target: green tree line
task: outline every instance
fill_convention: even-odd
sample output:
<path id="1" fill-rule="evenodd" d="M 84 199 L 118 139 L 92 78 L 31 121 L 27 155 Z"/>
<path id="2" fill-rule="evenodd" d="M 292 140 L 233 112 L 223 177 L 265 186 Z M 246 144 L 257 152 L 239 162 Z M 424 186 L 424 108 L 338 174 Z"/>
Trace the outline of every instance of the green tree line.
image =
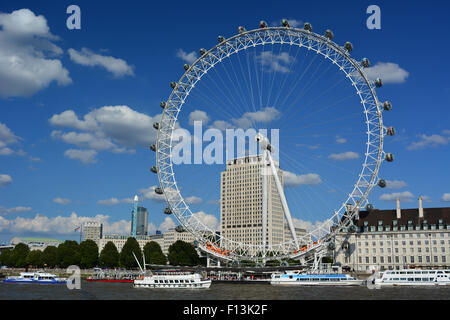
<path id="1" fill-rule="evenodd" d="M 152 241 L 146 244 L 142 251 L 136 239 L 130 236 L 126 242 L 121 251 L 119 252 L 113 242 L 108 242 L 99 254 L 99 250 L 97 244 L 91 240 L 85 240 L 79 244 L 75 241 L 67 240 L 57 247 L 53 246 L 46 247 L 43 251 L 37 250 L 30 250 L 26 244 L 20 243 L 15 246 L 13 250 L 7 249 L 0 254 L 0 265 L 4 266 L 20 268 L 32 267 L 37 268 L 45 267 L 52 268 L 56 267 L 65 268 L 71 265 L 76 265 L 82 268 L 91 268 L 95 267 L 110 268 L 115 268 L 119 267 L 129 269 L 134 269 L 138 267 L 133 254 L 134 253 L 142 266 L 143 259 L 142 254 L 144 254 L 146 264 L 161 265 L 166 265 L 168 261 L 170 265 L 181 266 L 193 266 L 203 264 L 204 266 L 205 261 L 199 257 L 194 247 L 190 244 L 182 241 L 178 241 L 171 245 L 167 257 L 164 255 L 160 246 L 157 242 Z"/>

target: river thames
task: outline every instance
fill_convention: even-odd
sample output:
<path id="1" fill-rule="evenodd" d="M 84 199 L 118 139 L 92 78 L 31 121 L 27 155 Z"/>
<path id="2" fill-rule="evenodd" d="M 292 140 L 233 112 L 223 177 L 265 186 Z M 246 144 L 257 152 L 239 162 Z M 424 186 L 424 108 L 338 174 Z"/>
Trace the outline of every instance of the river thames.
<path id="1" fill-rule="evenodd" d="M 364 287 L 290 287 L 272 286 L 268 284 L 233 284 L 213 283 L 209 289 L 155 289 L 135 288 L 129 283 L 98 283 L 82 281 L 80 290 L 70 290 L 64 285 L 20 284 L 12 284 L 0 283 L 0 300 L 194 300 L 198 301 L 205 300 L 327 300 L 450 300 L 450 287 L 428 287 L 424 288 L 416 287 L 399 287 L 376 289 L 370 289 Z"/>

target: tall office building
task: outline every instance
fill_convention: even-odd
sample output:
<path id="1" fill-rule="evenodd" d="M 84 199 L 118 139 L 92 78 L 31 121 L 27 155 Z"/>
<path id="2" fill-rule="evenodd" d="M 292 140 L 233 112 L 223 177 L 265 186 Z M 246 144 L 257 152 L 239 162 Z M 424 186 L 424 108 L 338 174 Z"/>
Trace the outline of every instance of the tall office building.
<path id="1" fill-rule="evenodd" d="M 226 238 L 238 242 L 247 244 L 258 245 L 262 245 L 262 202 L 263 180 L 262 178 L 263 160 L 262 156 L 249 156 L 227 161 L 226 170 L 221 173 L 221 195 L 220 202 L 221 208 L 220 215 L 220 233 Z M 289 240 L 285 238 L 284 215 L 280 197 L 277 191 L 276 184 L 273 176 L 268 176 L 268 200 L 266 242 L 268 246 L 282 243 Z M 279 169 L 279 163 L 275 160 L 275 165 L 278 170 L 278 176 L 283 186 L 283 181 L 282 170 Z M 236 249 L 233 245 L 223 243 L 220 245 L 230 250 Z"/>
<path id="2" fill-rule="evenodd" d="M 146 208 L 142 207 L 138 206 L 140 207 L 137 207 L 136 228 L 136 235 L 148 235 L 148 212 Z M 134 222 L 133 218 L 132 220 L 131 227 L 131 234 L 133 234 Z"/>
<path id="3" fill-rule="evenodd" d="M 99 239 L 101 239 L 103 234 L 103 224 L 98 222 L 87 222 L 82 225 L 83 236 L 84 240 L 92 240 L 98 244 Z"/>

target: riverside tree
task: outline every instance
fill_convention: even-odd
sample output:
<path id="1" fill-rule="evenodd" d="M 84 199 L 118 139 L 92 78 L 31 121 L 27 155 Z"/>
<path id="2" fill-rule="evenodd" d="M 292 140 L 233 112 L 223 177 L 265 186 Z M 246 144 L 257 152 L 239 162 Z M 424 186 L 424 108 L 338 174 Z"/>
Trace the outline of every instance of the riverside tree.
<path id="1" fill-rule="evenodd" d="M 77 242 L 72 240 L 66 240 L 66 241 L 58 246 L 57 251 L 58 261 L 58 265 L 63 268 L 66 268 L 71 265 L 79 265 L 80 263 L 80 259 L 79 246 Z"/>
<path id="2" fill-rule="evenodd" d="M 120 253 L 120 266 L 129 269 L 133 269 L 138 267 L 138 265 L 133 255 L 133 253 L 140 262 L 141 264 L 142 259 L 142 255 L 140 247 L 136 239 L 130 236 L 127 240 Z"/>
<path id="3" fill-rule="evenodd" d="M 86 240 L 82 242 L 81 242 L 79 246 L 80 262 L 80 267 L 85 268 L 91 268 L 95 267 L 98 263 L 98 247 L 96 243 L 92 240 Z"/>
<path id="4" fill-rule="evenodd" d="M 11 256 L 11 262 L 12 266 L 19 268 L 22 268 L 27 266 L 27 257 L 29 252 L 30 252 L 29 248 L 26 244 L 20 243 L 16 245 L 12 251 Z"/>
<path id="5" fill-rule="evenodd" d="M 53 268 L 58 265 L 58 251 L 57 247 L 53 246 L 49 246 L 45 248 L 42 254 L 42 265 L 45 266 L 52 268 Z"/>
<path id="6" fill-rule="evenodd" d="M 165 255 L 163 253 L 160 246 L 157 242 L 153 241 L 151 241 L 145 245 L 143 249 L 146 263 L 158 265 L 164 265 L 167 263 L 167 259 Z"/>
<path id="7" fill-rule="evenodd" d="M 33 250 L 29 252 L 27 258 L 27 265 L 37 268 L 42 266 L 43 259 L 43 252 L 39 250 Z"/>
<path id="8" fill-rule="evenodd" d="M 110 268 L 118 267 L 119 265 L 119 253 L 114 243 L 110 241 L 108 241 L 102 250 L 99 257 L 99 262 L 100 266 Z"/>
<path id="9" fill-rule="evenodd" d="M 200 259 L 197 252 L 194 247 L 190 244 L 184 241 L 178 240 L 169 247 L 168 254 L 168 260 L 171 265 L 182 266 L 194 266 L 200 264 Z"/>
<path id="10" fill-rule="evenodd" d="M 5 249 L 5 250 L 1 252 L 0 257 L 0 265 L 4 265 L 9 267 L 12 266 L 11 260 L 11 256 L 12 250 L 8 249 Z"/>

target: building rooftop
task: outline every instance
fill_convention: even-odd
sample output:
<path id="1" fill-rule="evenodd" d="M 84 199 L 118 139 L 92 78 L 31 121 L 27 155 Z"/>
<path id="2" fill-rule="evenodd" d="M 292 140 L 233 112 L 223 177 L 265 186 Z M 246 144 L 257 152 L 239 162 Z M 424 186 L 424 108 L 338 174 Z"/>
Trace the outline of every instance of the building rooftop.
<path id="1" fill-rule="evenodd" d="M 359 219 L 355 220 L 354 222 L 361 232 L 366 231 L 375 231 L 374 226 L 377 231 L 387 231 L 394 230 L 390 228 L 398 227 L 400 231 L 412 230 L 423 230 L 446 229 L 450 229 L 450 207 L 443 207 L 441 208 L 423 208 L 423 218 L 419 216 L 419 209 L 401 209 L 400 214 L 400 218 L 397 217 L 397 210 L 383 210 L 361 211 L 359 214 Z"/>

